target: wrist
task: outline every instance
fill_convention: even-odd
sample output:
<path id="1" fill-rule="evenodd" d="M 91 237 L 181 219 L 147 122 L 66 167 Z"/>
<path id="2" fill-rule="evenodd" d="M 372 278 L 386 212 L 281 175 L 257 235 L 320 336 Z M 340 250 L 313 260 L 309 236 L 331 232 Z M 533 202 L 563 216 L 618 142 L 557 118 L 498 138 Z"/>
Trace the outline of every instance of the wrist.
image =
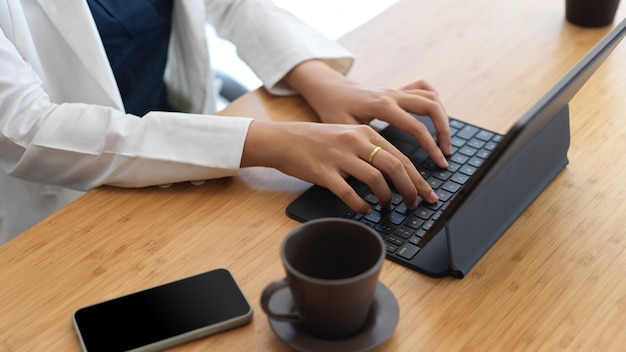
<path id="1" fill-rule="evenodd" d="M 333 69 L 323 61 L 318 59 L 313 59 L 302 62 L 292 69 L 283 79 L 284 82 L 304 96 L 321 93 L 325 91 L 330 87 L 349 83 L 349 80 L 341 73 Z"/>
<path id="2" fill-rule="evenodd" d="M 302 62 L 289 72 L 284 78 L 283 81 L 297 91 L 320 116 L 323 114 L 324 109 L 329 109 L 337 95 L 342 92 L 343 88 L 354 84 L 341 73 L 333 69 L 324 62 L 316 59 Z"/>
<path id="3" fill-rule="evenodd" d="M 275 161 L 280 158 L 280 154 L 283 147 L 283 143 L 288 139 L 288 134 L 282 132 L 281 123 L 254 120 L 250 125 L 247 132 L 240 163 L 240 168 L 257 166 L 268 167 L 276 167 Z"/>

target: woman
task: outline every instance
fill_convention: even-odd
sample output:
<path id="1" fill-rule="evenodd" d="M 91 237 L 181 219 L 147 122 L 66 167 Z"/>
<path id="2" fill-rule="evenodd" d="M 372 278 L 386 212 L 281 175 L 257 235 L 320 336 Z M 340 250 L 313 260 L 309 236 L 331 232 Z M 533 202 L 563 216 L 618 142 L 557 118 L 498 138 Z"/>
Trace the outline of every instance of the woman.
<path id="1" fill-rule="evenodd" d="M 84 190 L 106 184 L 123 187 L 140 187 L 158 184 L 232 176 L 242 167 L 267 166 L 330 189 L 356 211 L 367 214 L 370 208 L 343 179 L 350 174 L 368 184 L 383 204 L 390 202 L 391 193 L 385 178 L 392 180 L 409 207 L 417 207 L 417 194 L 427 201 L 436 201 L 436 196 L 408 159 L 365 124 L 376 118 L 393 124 L 413 135 L 440 167 L 448 166 L 444 154 L 451 152 L 447 117 L 435 91 L 426 82 L 418 81 L 400 90 L 364 87 L 343 77 L 353 62 L 348 52 L 268 1 L 254 0 L 132 0 L 54 0 L 0 0 L 0 164 L 5 173 L 23 180 Z M 325 123 L 286 123 L 255 121 L 249 118 L 213 116 L 215 99 L 205 34 L 207 19 L 221 36 L 235 43 L 239 54 L 259 76 L 270 94 L 301 94 Z M 424 127 L 405 111 L 431 116 L 438 133 L 439 147 Z"/>

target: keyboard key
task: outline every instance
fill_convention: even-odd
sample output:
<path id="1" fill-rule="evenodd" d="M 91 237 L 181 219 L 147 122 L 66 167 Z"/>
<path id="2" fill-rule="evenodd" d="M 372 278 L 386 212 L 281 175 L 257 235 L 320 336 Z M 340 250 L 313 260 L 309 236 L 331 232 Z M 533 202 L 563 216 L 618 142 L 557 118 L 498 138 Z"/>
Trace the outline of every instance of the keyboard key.
<path id="1" fill-rule="evenodd" d="M 467 141 L 461 138 L 456 137 L 452 137 L 451 139 L 451 143 L 453 147 L 454 146 L 458 148 L 463 147 Z"/>
<path id="2" fill-rule="evenodd" d="M 441 188 L 452 193 L 456 193 L 461 187 L 461 184 L 456 183 L 451 181 L 447 181 Z"/>
<path id="3" fill-rule="evenodd" d="M 391 234 L 395 227 L 391 224 L 385 221 L 381 223 L 375 228 L 378 232 L 388 235 L 389 234 Z"/>
<path id="4" fill-rule="evenodd" d="M 482 130 L 476 134 L 476 138 L 478 138 L 484 141 L 489 141 L 494 135 L 494 133 L 488 131 Z"/>
<path id="5" fill-rule="evenodd" d="M 439 170 L 441 171 L 436 171 L 432 173 L 432 176 L 440 180 L 446 181 L 447 180 L 451 177 L 452 173 L 446 170 Z"/>
<path id="6" fill-rule="evenodd" d="M 398 225 L 402 223 L 406 218 L 406 216 L 398 212 L 394 211 L 393 211 L 386 217 L 388 221 L 395 225 Z"/>
<path id="7" fill-rule="evenodd" d="M 405 223 L 405 225 L 410 227 L 414 229 L 419 229 L 423 225 L 424 221 L 416 216 L 414 216 L 410 218 Z"/>
<path id="8" fill-rule="evenodd" d="M 382 220 L 382 216 L 381 212 L 375 210 L 371 210 L 373 211 L 369 214 L 364 216 L 364 219 L 376 224 L 380 222 Z"/>
<path id="9" fill-rule="evenodd" d="M 439 199 L 440 200 L 444 202 L 445 202 L 451 199 L 452 195 L 451 193 L 444 190 L 439 190 L 435 191 Z"/>
<path id="10" fill-rule="evenodd" d="M 453 128 L 457 129 L 461 129 L 467 125 L 463 122 L 458 120 L 452 119 L 449 122 L 450 127 Z"/>
<path id="11" fill-rule="evenodd" d="M 407 226 L 400 226 L 395 230 L 393 234 L 399 237 L 406 239 L 410 237 L 415 231 L 415 230 Z"/>
<path id="12" fill-rule="evenodd" d="M 431 210 L 423 207 L 420 207 L 416 210 L 415 215 L 418 217 L 424 220 L 426 220 L 430 218 L 434 212 L 434 211 Z"/>
<path id="13" fill-rule="evenodd" d="M 460 168 L 460 172 L 466 175 L 470 176 L 474 174 L 477 168 L 469 165 L 465 165 Z"/>
<path id="14" fill-rule="evenodd" d="M 370 227 L 375 229 L 376 228 L 376 224 L 366 220 L 364 216 L 363 218 L 359 219 L 358 221 L 363 224 Z"/>
<path id="15" fill-rule="evenodd" d="M 482 159 L 486 159 L 491 153 L 489 150 L 485 149 L 481 149 L 481 150 L 477 152 L 476 156 L 482 158 Z"/>
<path id="16" fill-rule="evenodd" d="M 399 256 L 408 260 L 412 259 L 419 251 L 420 249 L 419 247 L 411 244 L 406 244 L 398 249 L 397 248 L 396 254 Z"/>
<path id="17" fill-rule="evenodd" d="M 434 190 L 439 188 L 443 183 L 443 181 L 433 177 L 431 177 L 427 179 L 427 181 L 432 189 Z"/>
<path id="18" fill-rule="evenodd" d="M 447 169 L 449 171 L 454 173 L 454 172 L 458 171 L 458 170 L 461 166 L 462 165 L 449 161 L 449 165 Z"/>
<path id="19" fill-rule="evenodd" d="M 479 130 L 478 128 L 470 125 L 466 125 L 465 127 L 456 134 L 456 136 L 467 140 L 470 140 Z"/>
<path id="20" fill-rule="evenodd" d="M 389 253 L 394 253 L 397 249 L 398 247 L 389 243 L 385 243 L 386 251 Z"/>
<path id="21" fill-rule="evenodd" d="M 422 229 L 426 231 L 430 230 L 430 229 L 434 224 L 434 220 L 428 220 L 427 223 L 426 221 L 422 227 Z"/>
<path id="22" fill-rule="evenodd" d="M 449 159 L 452 161 L 462 165 L 466 163 L 469 159 L 469 157 L 459 154 L 455 154 Z"/>
<path id="23" fill-rule="evenodd" d="M 477 168 L 481 166 L 483 163 L 484 161 L 485 160 L 477 157 L 472 157 L 468 162 L 468 164 Z"/>
<path id="24" fill-rule="evenodd" d="M 492 151 L 496 148 L 497 144 L 498 143 L 491 141 L 493 142 L 487 142 L 489 143 L 485 144 L 484 148 L 490 151 Z"/>
<path id="25" fill-rule="evenodd" d="M 479 150 L 470 146 L 465 146 L 459 150 L 459 154 L 460 153 L 466 156 L 474 156 L 474 154 Z"/>
<path id="26" fill-rule="evenodd" d="M 463 184 L 464 184 L 469 180 L 469 176 L 462 173 L 455 173 L 451 178 L 451 180 L 462 185 Z"/>
<path id="27" fill-rule="evenodd" d="M 391 243 L 397 246 L 399 246 L 403 244 L 404 242 L 404 240 L 400 238 L 398 238 L 392 235 L 393 236 L 388 236 L 386 239 L 386 241 Z"/>
<path id="28" fill-rule="evenodd" d="M 482 148 L 486 143 L 480 139 L 474 138 L 467 143 L 468 146 L 478 149 Z"/>

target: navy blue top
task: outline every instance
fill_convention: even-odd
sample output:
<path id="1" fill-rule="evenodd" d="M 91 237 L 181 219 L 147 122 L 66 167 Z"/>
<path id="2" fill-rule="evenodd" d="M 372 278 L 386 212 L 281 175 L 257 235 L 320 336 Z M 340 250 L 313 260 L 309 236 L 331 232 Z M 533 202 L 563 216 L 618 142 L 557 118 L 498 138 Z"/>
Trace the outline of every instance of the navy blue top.
<path id="1" fill-rule="evenodd" d="M 167 99 L 167 93 L 163 78 L 166 61 L 171 28 L 173 0 L 87 0 L 105 48 L 107 55 L 118 85 L 126 112 L 142 116 L 152 110 L 172 111 Z"/>

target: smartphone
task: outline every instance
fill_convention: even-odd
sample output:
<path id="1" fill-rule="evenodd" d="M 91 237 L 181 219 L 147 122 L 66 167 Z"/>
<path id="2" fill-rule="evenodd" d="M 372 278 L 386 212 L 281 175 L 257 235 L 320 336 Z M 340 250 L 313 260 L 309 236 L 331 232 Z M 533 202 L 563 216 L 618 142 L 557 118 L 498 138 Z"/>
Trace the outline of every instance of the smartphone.
<path id="1" fill-rule="evenodd" d="M 83 349 L 88 352 L 109 351 L 157 351 L 213 334 L 245 324 L 251 321 L 253 313 L 252 308 L 231 273 L 226 269 L 221 268 L 172 282 L 78 309 L 73 315 L 73 323 Z"/>

